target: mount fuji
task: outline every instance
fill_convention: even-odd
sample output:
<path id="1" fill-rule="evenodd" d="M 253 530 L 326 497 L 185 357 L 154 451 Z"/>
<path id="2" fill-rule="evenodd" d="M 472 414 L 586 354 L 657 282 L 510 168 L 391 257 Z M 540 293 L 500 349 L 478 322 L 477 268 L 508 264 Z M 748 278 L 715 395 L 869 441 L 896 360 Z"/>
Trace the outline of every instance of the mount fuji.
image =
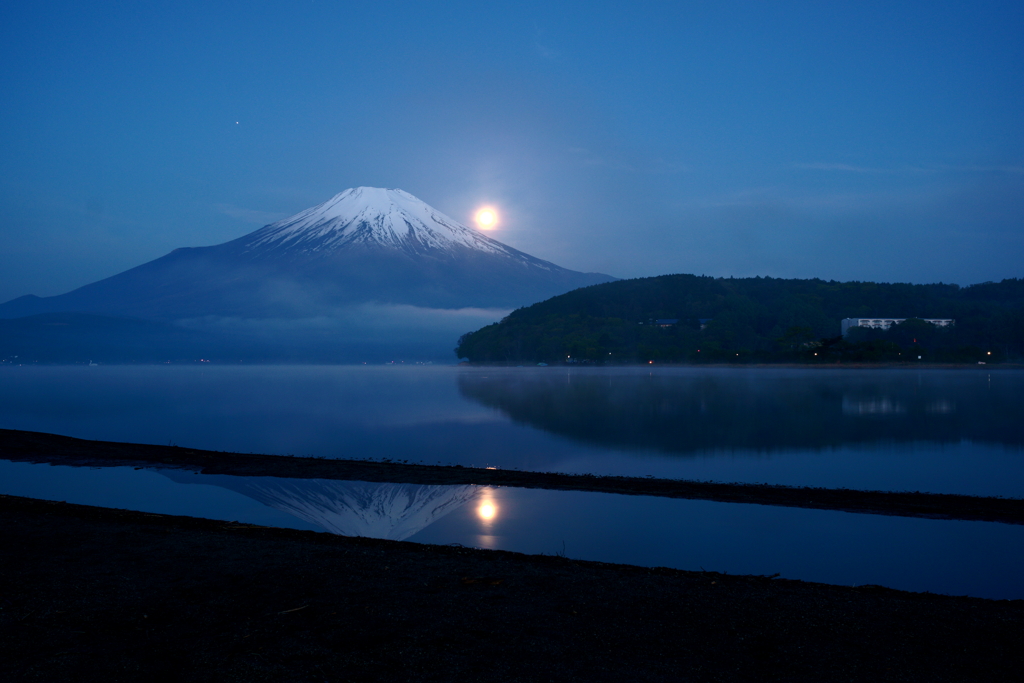
<path id="1" fill-rule="evenodd" d="M 249 319 L 322 317 L 341 307 L 363 304 L 407 305 L 436 309 L 491 308 L 507 309 L 527 305 L 573 289 L 616 279 L 603 274 L 574 272 L 517 250 L 456 221 L 402 190 L 361 187 L 344 191 L 321 204 L 226 243 L 205 247 L 176 249 L 165 256 L 62 295 L 47 297 L 24 296 L 0 305 L 0 318 L 15 318 L 46 313 L 73 312 L 166 321 L 217 316 Z"/>

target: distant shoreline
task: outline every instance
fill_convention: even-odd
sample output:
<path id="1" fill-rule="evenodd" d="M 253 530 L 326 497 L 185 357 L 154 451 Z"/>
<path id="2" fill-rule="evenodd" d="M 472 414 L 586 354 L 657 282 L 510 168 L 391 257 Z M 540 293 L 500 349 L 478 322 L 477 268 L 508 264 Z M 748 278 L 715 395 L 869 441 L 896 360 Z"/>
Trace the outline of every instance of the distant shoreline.
<path id="1" fill-rule="evenodd" d="M 665 362 L 641 363 L 610 363 L 604 364 L 582 363 L 553 363 L 544 365 L 504 362 L 460 362 L 459 365 L 473 367 L 546 367 L 569 368 L 668 367 L 703 368 L 757 368 L 790 369 L 820 368 L 825 369 L 957 369 L 1024 369 L 1024 363 L 994 363 L 988 364 L 954 363 L 919 363 L 907 362 L 891 363 L 887 362 L 873 363 L 864 362 L 806 363 L 781 362 L 777 363 L 679 363 Z"/>
<path id="2" fill-rule="evenodd" d="M 980 371 L 998 369 L 1024 370 L 1024 363 L 1006 362 L 983 364 L 959 363 L 939 363 L 887 362 L 871 363 L 867 362 L 803 363 L 784 362 L 774 363 L 753 362 L 715 363 L 683 363 L 665 362 L 643 363 L 553 363 L 547 364 L 488 361 L 471 362 L 465 361 L 397 361 L 393 363 L 377 362 L 370 363 L 356 362 L 318 362 L 234 361 L 181 360 L 160 362 L 91 362 L 87 361 L 65 362 L 16 362 L 0 359 L 0 367 L 88 367 L 93 366 L 116 367 L 162 367 L 166 365 L 208 367 L 307 367 L 314 366 L 337 367 L 490 367 L 525 368 L 540 367 L 563 368 L 633 368 L 656 367 L 687 368 L 744 368 L 799 369 L 811 368 L 834 369 L 976 369 Z"/>

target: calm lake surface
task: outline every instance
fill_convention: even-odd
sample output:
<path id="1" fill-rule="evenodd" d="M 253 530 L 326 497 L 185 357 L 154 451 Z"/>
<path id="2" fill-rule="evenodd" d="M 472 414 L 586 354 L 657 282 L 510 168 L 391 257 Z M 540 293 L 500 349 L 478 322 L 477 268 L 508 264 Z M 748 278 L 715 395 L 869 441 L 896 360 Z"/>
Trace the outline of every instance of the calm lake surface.
<path id="1" fill-rule="evenodd" d="M 913 490 L 1024 497 L 1024 372 L 1015 370 L 859 370 L 734 368 L 476 368 L 444 366 L 112 366 L 0 367 L 0 427 L 48 432 L 89 439 L 176 445 L 213 450 L 376 459 L 556 471 L 893 490 Z"/>
<path id="2" fill-rule="evenodd" d="M 378 459 L 539 470 L 894 490 L 913 490 L 1024 497 L 1024 372 L 1012 370 L 863 370 L 728 368 L 556 368 L 205 366 L 94 367 L 0 367 L 0 427 L 50 432 L 89 439 L 164 444 L 229 451 Z M 74 468 L 0 461 L 0 493 L 115 507 L 427 543 L 448 543 L 632 564 L 770 575 L 848 585 L 877 584 L 896 588 L 995 598 L 1024 598 L 1024 527 L 994 523 L 931 520 L 636 496 L 469 486 L 434 486 L 199 475 L 184 471 Z"/>
<path id="3" fill-rule="evenodd" d="M 792 508 L 584 492 L 472 486 L 445 486 L 196 474 L 182 471 L 138 470 L 129 467 L 77 468 L 0 461 L 0 492 L 47 499 L 283 527 L 433 544 L 450 544 L 639 565 L 783 577 L 843 585 L 879 585 L 908 590 L 1001 599 L 1024 599 L 1024 526 L 994 523 L 919 519 Z"/>

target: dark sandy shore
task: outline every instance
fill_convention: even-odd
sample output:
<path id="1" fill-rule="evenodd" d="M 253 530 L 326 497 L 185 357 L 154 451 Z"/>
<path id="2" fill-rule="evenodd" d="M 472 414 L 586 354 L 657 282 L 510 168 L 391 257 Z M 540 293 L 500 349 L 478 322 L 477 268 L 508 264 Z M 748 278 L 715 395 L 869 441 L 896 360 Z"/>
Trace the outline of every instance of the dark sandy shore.
<path id="1" fill-rule="evenodd" d="M 355 538 L 0 496 L 0 681 L 80 681 L 656 681 L 1017 681 L 1024 662 L 1024 601 L 996 601 L 909 593 L 875 587 L 849 588 L 785 580 L 603 564 L 561 558 Z"/>
<path id="2" fill-rule="evenodd" d="M 176 447 L 83 440 L 51 434 L 0 429 L 0 459 L 77 466 L 124 466 L 177 468 L 212 474 L 450 485 L 468 484 L 587 491 L 669 497 L 847 511 L 861 513 L 1024 524 L 1024 500 L 1018 499 L 910 492 L 892 492 L 750 484 L 735 484 L 647 478 L 577 475 L 382 462 L 228 453 Z"/>

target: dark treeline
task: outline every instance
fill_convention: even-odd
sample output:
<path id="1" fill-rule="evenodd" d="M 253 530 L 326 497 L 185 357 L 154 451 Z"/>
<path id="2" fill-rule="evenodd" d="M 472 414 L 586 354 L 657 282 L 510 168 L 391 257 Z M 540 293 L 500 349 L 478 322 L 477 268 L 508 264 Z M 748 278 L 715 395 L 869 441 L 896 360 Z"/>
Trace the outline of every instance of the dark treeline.
<path id="1" fill-rule="evenodd" d="M 514 312 L 500 322 L 461 337 L 455 354 L 476 362 L 579 362 L 583 363 L 678 362 L 887 362 L 902 361 L 963 362 L 1018 360 L 1024 355 L 1024 278 L 962 287 L 952 284 L 915 285 L 762 278 L 727 279 L 688 275 L 671 275 L 602 284 L 576 290 Z M 839 332 L 842 318 L 884 317 L 909 319 L 887 331 L 856 329 L 844 338 Z M 957 322 L 951 328 L 937 328 L 922 318 L 953 318 Z M 678 321 L 670 325 L 656 323 L 665 319 Z"/>

